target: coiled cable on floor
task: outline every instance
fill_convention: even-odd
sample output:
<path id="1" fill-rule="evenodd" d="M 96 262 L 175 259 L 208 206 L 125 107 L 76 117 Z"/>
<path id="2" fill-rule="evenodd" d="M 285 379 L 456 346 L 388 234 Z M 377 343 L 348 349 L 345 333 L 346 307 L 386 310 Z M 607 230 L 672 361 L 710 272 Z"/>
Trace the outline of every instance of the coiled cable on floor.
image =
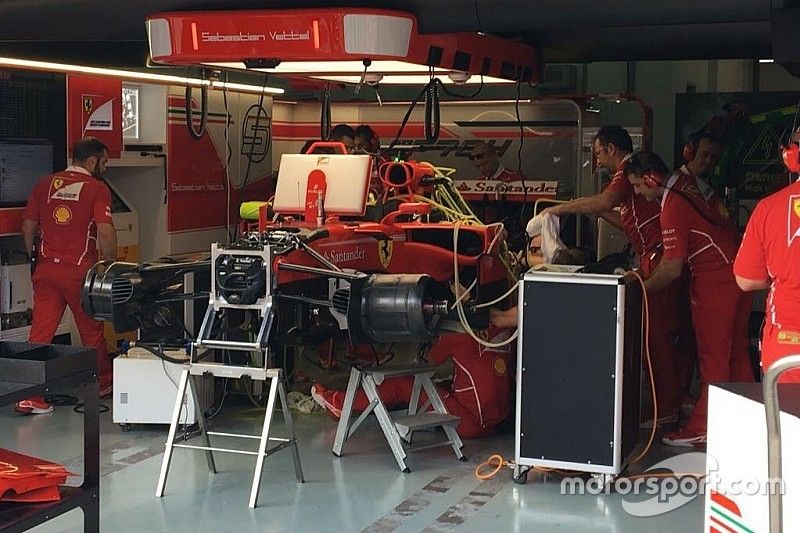
<path id="1" fill-rule="evenodd" d="M 487 480 L 492 478 L 499 473 L 501 469 L 509 464 L 500 454 L 495 454 L 490 456 L 487 460 L 478 465 L 475 470 L 475 474 L 478 479 Z M 492 467 L 492 462 L 496 462 L 496 465 L 489 471 L 485 471 L 487 467 Z"/>

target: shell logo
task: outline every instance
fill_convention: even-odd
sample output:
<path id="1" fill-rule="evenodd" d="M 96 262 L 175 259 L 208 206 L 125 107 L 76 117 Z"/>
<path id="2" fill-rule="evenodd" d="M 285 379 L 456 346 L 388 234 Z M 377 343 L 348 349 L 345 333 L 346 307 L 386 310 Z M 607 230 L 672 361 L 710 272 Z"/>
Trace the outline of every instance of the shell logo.
<path id="1" fill-rule="evenodd" d="M 71 211 L 67 206 L 61 205 L 55 209 L 53 213 L 54 218 L 58 224 L 68 224 L 72 217 Z"/>

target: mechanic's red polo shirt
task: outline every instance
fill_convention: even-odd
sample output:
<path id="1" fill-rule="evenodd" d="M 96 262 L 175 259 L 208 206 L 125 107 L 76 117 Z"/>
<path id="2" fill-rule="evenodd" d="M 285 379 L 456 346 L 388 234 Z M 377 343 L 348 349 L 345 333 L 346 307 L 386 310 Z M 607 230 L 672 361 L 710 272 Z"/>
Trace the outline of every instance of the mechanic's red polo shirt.
<path id="1" fill-rule="evenodd" d="M 773 279 L 772 285 L 766 305 L 767 321 L 780 328 L 789 327 L 796 329 L 800 326 L 800 181 L 795 183 L 769 196 L 758 203 L 751 216 L 734 265 L 734 272 L 737 276 L 753 280 Z"/>
<path id="2" fill-rule="evenodd" d="M 659 220 L 660 206 L 658 202 L 646 200 L 643 196 L 635 194 L 633 186 L 624 174 L 622 166 L 620 166 L 606 189 L 622 194 L 623 200 L 620 206 L 620 213 L 624 231 L 637 255 L 641 257 L 656 250 L 662 241 L 661 228 Z"/>
<path id="3" fill-rule="evenodd" d="M 738 230 L 731 221 L 723 202 L 719 198 L 707 185 L 693 176 L 678 171 L 668 179 L 662 201 L 660 222 L 662 229 L 664 249 L 664 259 L 679 259 L 689 263 L 693 276 L 702 273 L 723 271 L 732 278 L 731 265 L 737 253 L 739 241 Z"/>
<path id="4" fill-rule="evenodd" d="M 84 266 L 94 264 L 97 260 L 97 223 L 112 223 L 110 191 L 105 184 L 91 176 L 88 171 L 80 167 L 71 166 L 64 171 L 40 179 L 35 186 L 28 200 L 24 218 L 39 223 L 41 238 L 38 248 L 40 260 Z"/>

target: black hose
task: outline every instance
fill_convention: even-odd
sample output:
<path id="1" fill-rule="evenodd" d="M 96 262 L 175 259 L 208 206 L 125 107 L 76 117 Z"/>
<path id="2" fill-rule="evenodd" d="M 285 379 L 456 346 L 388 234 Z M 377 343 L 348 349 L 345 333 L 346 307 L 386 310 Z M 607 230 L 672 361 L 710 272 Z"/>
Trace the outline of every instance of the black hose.
<path id="1" fill-rule="evenodd" d="M 438 86 L 442 83 L 436 78 L 432 78 L 426 87 L 425 96 L 425 112 L 424 129 L 426 141 L 432 143 L 438 140 L 440 132 L 440 106 Z"/>
<path id="2" fill-rule="evenodd" d="M 327 84 L 323 93 L 320 122 L 320 139 L 323 141 L 327 141 L 329 137 L 331 126 L 331 98 L 330 89 Z"/>
<path id="3" fill-rule="evenodd" d="M 204 135 L 206 130 L 208 109 L 208 89 L 206 85 L 201 86 L 201 106 L 200 113 L 201 113 L 199 130 L 194 129 L 193 121 L 192 94 L 193 90 L 191 86 L 187 85 L 185 92 L 185 104 L 186 124 L 187 130 L 191 138 L 195 140 L 200 140 Z"/>
<path id="4" fill-rule="evenodd" d="M 444 84 L 441 85 L 442 90 L 448 95 L 456 98 L 463 99 L 470 99 L 478 96 L 484 87 L 484 79 L 482 74 L 481 74 L 479 87 L 472 93 L 467 95 L 460 94 L 452 91 Z"/>
<path id="5" fill-rule="evenodd" d="M 429 86 L 437 81 L 436 78 L 432 78 L 418 94 L 409 106 L 401 122 L 400 127 L 396 136 L 389 146 L 387 151 L 391 151 L 397 143 L 398 143 L 414 109 L 419 102 L 427 93 Z"/>
<path id="6" fill-rule="evenodd" d="M 189 357 L 181 359 L 179 359 L 168 356 L 163 352 L 163 348 L 159 347 L 159 349 L 152 348 L 151 346 L 144 344 L 137 344 L 135 346 L 143 349 L 161 359 L 168 362 L 181 365 L 189 362 Z"/>

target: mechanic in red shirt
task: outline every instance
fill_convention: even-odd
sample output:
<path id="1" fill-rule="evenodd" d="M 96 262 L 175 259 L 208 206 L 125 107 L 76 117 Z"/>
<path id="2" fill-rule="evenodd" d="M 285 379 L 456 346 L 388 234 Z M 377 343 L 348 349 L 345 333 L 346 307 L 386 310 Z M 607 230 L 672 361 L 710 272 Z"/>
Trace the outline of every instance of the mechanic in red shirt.
<path id="1" fill-rule="evenodd" d="M 34 297 L 33 317 L 29 341 L 36 343 L 51 343 L 66 307 L 70 307 L 83 344 L 95 348 L 101 396 L 110 393 L 112 382 L 112 370 L 102 322 L 97 322 L 85 313 L 81 305 L 81 289 L 86 272 L 98 259 L 98 245 L 104 259 L 114 260 L 116 256 L 116 235 L 111 216 L 111 196 L 108 187 L 98 179 L 105 168 L 109 154 L 107 146 L 96 138 L 86 137 L 77 142 L 73 148 L 72 163 L 66 170 L 40 179 L 35 186 L 28 200 L 22 227 L 23 236 L 28 253 L 33 257 L 34 246 L 36 250 L 36 265 L 32 278 Z M 52 411 L 53 407 L 40 396 L 18 402 L 16 410 L 24 413 L 39 414 Z"/>
<path id="2" fill-rule="evenodd" d="M 515 354 L 513 343 L 508 343 L 501 347 L 483 347 L 465 333 L 444 332 L 436 340 L 425 358 L 434 365 L 442 365 L 448 358 L 453 360 L 453 379 L 450 385 L 437 384 L 437 388 L 449 413 L 462 418 L 456 430 L 462 438 L 478 438 L 495 434 L 500 424 L 510 413 L 513 381 L 511 371 L 513 367 Z M 378 393 L 388 409 L 404 408 L 408 406 L 413 390 L 413 377 L 386 378 L 378 387 Z M 340 419 L 346 391 L 327 388 L 316 382 L 311 389 L 312 398 L 336 419 Z M 508 329 L 491 326 L 480 332 L 489 342 L 497 344 L 508 340 L 510 333 Z M 353 412 L 362 412 L 368 408 L 370 402 L 363 390 L 359 390 L 354 399 Z M 423 391 L 420 400 L 423 405 L 427 398 Z"/>
<path id="3" fill-rule="evenodd" d="M 505 167 L 502 163 L 496 147 L 484 142 L 480 142 L 474 146 L 468 157 L 479 171 L 481 175 L 480 179 L 498 181 L 505 183 L 524 181 L 524 177 L 520 173 Z"/>
<path id="4" fill-rule="evenodd" d="M 761 369 L 765 371 L 781 357 L 800 354 L 800 180 L 759 201 L 750 218 L 734 266 L 737 283 L 742 290 L 751 291 L 770 288 L 766 306 L 766 321 L 762 331 L 761 346 Z M 800 383 L 800 370 L 785 372 L 780 378 L 780 382 Z M 786 161 L 787 166 L 797 168 L 799 161 Z M 797 158 L 797 152 L 786 150 L 787 157 Z M 796 135 L 793 144 L 797 144 Z"/>
<path id="5" fill-rule="evenodd" d="M 652 201 L 661 199 L 660 221 L 663 235 L 664 253 L 662 260 L 644 284 L 649 295 L 673 283 L 681 276 L 685 263 L 689 264 L 691 275 L 690 287 L 693 323 L 697 342 L 701 396 L 684 428 L 664 436 L 662 442 L 669 445 L 687 447 L 704 444 L 706 440 L 707 406 L 707 385 L 713 382 L 753 382 L 748 353 L 747 326 L 753 298 L 738 288 L 733 273 L 733 263 L 739 243 L 739 235 L 722 202 L 708 185 L 692 176 L 677 171 L 667 179 L 667 167 L 655 153 L 644 152 L 635 155 L 626 165 L 624 171 L 636 193 Z M 660 321 L 660 315 L 651 313 L 651 320 Z"/>
<path id="6" fill-rule="evenodd" d="M 484 193 L 482 201 L 472 202 L 473 208 L 484 223 L 503 222 L 508 233 L 507 242 L 511 248 L 517 250 L 522 248 L 525 241 L 523 229 L 526 221 L 521 220 L 521 213 L 524 207 L 508 201 L 505 192 L 506 186 L 499 184 L 494 186 L 495 193 Z M 495 146 L 482 141 L 474 145 L 468 157 L 479 171 L 481 175 L 475 179 L 501 182 L 505 184 L 516 182 L 523 184 L 526 178 L 521 174 L 505 167 Z"/>
<path id="7" fill-rule="evenodd" d="M 593 151 L 599 166 L 615 171 L 614 177 L 606 188 L 599 194 L 580 198 L 548 208 L 544 211 L 558 215 L 577 214 L 601 216 L 624 230 L 639 261 L 643 277 L 648 278 L 658 266 L 662 253 L 661 227 L 659 221 L 660 205 L 657 200 L 651 200 L 635 194 L 633 187 L 622 171 L 625 164 L 631 156 L 632 140 L 627 131 L 620 126 L 610 125 L 601 127 L 593 141 Z M 680 395 L 677 362 L 685 360 L 676 355 L 683 347 L 676 347 L 676 340 L 679 336 L 678 303 L 680 299 L 680 282 L 676 281 L 649 295 L 650 316 L 660 318 L 650 322 L 649 335 L 649 348 L 655 385 L 658 411 L 658 423 L 677 422 Z M 617 206 L 620 210 L 619 216 L 611 214 Z"/>

